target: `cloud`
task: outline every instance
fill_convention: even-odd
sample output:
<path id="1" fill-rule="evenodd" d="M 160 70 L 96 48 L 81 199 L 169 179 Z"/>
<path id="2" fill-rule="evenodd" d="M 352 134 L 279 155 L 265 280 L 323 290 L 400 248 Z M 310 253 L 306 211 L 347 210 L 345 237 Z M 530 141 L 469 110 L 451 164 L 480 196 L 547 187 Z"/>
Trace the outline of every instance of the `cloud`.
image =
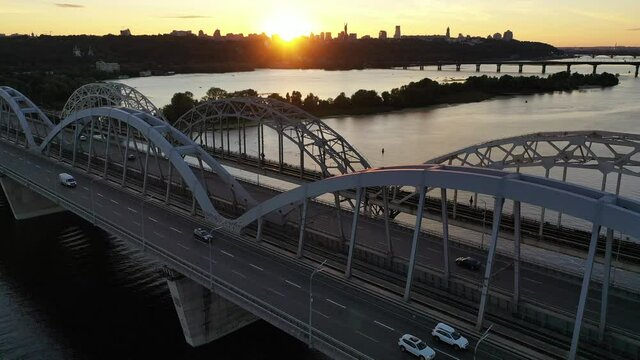
<path id="1" fill-rule="evenodd" d="M 195 19 L 206 18 L 210 18 L 210 16 L 192 15 L 181 15 L 179 16 L 164 16 L 161 18 L 180 19 Z"/>
<path id="2" fill-rule="evenodd" d="M 63 8 L 83 8 L 86 6 L 82 5 L 69 3 L 54 3 L 55 6 Z"/>
<path id="3" fill-rule="evenodd" d="M 632 28 L 626 30 L 628 31 L 640 31 L 640 27 L 636 28 Z"/>

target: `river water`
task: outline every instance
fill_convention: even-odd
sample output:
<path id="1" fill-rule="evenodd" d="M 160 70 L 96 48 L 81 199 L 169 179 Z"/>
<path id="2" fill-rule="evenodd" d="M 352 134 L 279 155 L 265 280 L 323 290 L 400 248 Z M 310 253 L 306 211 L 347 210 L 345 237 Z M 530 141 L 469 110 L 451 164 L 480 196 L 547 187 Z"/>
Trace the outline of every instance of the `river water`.
<path id="1" fill-rule="evenodd" d="M 263 322 L 259 322 L 202 348 L 192 349 L 184 341 L 168 290 L 157 270 L 158 264 L 142 256 L 122 243 L 70 214 L 61 214 L 20 222 L 13 220 L 9 207 L 0 207 L 0 225 L 3 229 L 0 241 L 0 359 L 34 359 L 155 358 L 180 359 L 229 358 L 278 359 L 285 353 L 294 354 L 296 358 L 314 358 L 302 344 Z M 629 74 L 630 66 L 602 67 L 597 70 L 621 74 L 621 84 L 611 89 L 592 89 L 563 93 L 498 98 L 477 103 L 409 110 L 375 115 L 340 117 L 325 119 L 327 123 L 361 151 L 374 166 L 420 163 L 442 154 L 479 142 L 538 131 L 594 129 L 640 133 L 640 81 Z M 261 70 L 245 73 L 181 75 L 123 80 L 143 93 L 159 106 L 166 104 L 174 92 L 189 90 L 200 98 L 208 88 L 215 86 L 231 91 L 252 88 L 261 93 L 300 91 L 304 94 L 312 92 L 323 98 L 334 97 L 340 92 L 350 94 L 361 88 L 382 91 L 427 77 L 440 81 L 457 81 L 476 74 L 473 67 L 463 68 L 461 72 L 446 68 L 440 72 L 433 69 L 338 71 L 304 70 Z M 570 172 L 569 179 L 594 186 L 602 180 L 580 172 Z M 640 198 L 640 185 L 624 180 L 621 190 L 626 196 Z M 525 67 L 525 74 L 539 74 L 540 67 Z M 287 157 L 295 158 L 297 149 L 286 146 Z M 503 73 L 517 74 L 517 68 L 502 67 Z M 573 71 L 590 72 L 592 67 L 574 67 Z M 483 71 L 489 75 L 496 75 L 488 65 Z M 561 71 L 562 67 L 550 67 L 548 72 Z M 274 156 L 277 146 L 272 146 L 268 155 Z"/>

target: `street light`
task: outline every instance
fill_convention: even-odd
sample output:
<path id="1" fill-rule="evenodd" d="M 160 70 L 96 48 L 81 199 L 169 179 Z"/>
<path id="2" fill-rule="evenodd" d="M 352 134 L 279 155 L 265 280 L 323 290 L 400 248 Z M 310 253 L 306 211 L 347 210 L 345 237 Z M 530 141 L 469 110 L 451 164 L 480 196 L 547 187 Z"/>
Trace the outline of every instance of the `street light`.
<path id="1" fill-rule="evenodd" d="M 482 201 L 484 205 L 482 229 L 481 244 L 481 250 L 483 249 L 485 234 L 486 213 L 487 209 L 487 205 L 485 201 L 486 200 L 480 199 L 480 201 Z"/>
<path id="2" fill-rule="evenodd" d="M 323 266 L 328 261 L 325 259 L 320 265 L 319 267 L 312 272 L 310 276 L 309 291 L 310 294 L 309 299 L 309 315 L 308 344 L 309 348 L 311 348 L 312 330 L 312 303 L 313 299 L 312 294 L 312 280 L 314 275 L 319 272 L 323 270 Z"/>
<path id="3" fill-rule="evenodd" d="M 481 337 L 477 343 L 474 349 L 473 358 L 475 360 L 476 358 L 476 352 L 479 345 L 489 334 L 490 329 L 492 328 L 493 324 L 491 324 Z"/>

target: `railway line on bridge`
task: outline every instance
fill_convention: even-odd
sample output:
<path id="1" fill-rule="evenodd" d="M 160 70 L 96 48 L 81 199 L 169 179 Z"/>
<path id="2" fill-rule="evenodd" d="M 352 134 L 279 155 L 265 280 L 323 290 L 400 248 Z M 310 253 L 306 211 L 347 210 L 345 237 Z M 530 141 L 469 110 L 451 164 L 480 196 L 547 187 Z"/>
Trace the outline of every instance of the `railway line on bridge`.
<path id="1" fill-rule="evenodd" d="M 132 92 L 118 93 L 118 85 L 100 85 L 93 94 L 90 87 L 79 93 L 62 123 L 54 125 L 18 92 L 4 89 L 0 120 L 0 145 L 14 160 L 3 159 L 5 174 L 47 195 L 88 220 L 99 221 L 103 227 L 140 245 L 165 248 L 156 255 L 210 291 L 214 276 L 224 296 L 304 341 L 312 341 L 305 333 L 304 296 L 294 295 L 297 318 L 284 321 L 282 311 L 264 294 L 252 283 L 245 286 L 255 292 L 252 299 L 240 295 L 218 276 L 240 276 L 228 269 L 216 274 L 206 270 L 206 248 L 191 246 L 190 228 L 199 223 L 228 229 L 215 232 L 223 241 L 249 244 L 263 257 L 272 250 L 280 254 L 277 259 L 270 255 L 269 261 L 294 263 L 308 270 L 322 258 L 329 259 L 333 280 L 340 279 L 340 288 L 384 305 L 389 322 L 400 322 L 408 314 L 433 314 L 434 308 L 474 336 L 486 320 L 498 325 L 500 336 L 492 347 L 533 352 L 518 336 L 552 345 L 538 348 L 537 356 L 559 357 L 571 339 L 568 357 L 573 358 L 579 350 L 581 356 L 592 357 L 636 352 L 633 318 L 625 314 L 636 300 L 611 289 L 607 276 L 600 292 L 588 288 L 598 243 L 604 241 L 604 259 L 610 263 L 614 228 L 637 237 L 640 231 L 631 219 L 640 218 L 640 204 L 607 193 L 546 179 L 496 170 L 427 165 L 374 169 L 339 135 L 298 110 L 261 100 L 227 100 L 208 106 L 195 127 L 204 132 L 218 129 L 224 154 L 222 119 L 226 119 L 227 158 L 230 154 L 229 119 L 257 121 L 278 132 L 278 162 L 253 159 L 251 166 L 287 177 L 317 178 L 318 172 L 305 175 L 305 156 L 320 166 L 322 181 L 306 182 L 290 192 L 280 192 L 233 179 L 216 160 L 215 144 L 199 144 L 164 123 L 145 100 Z M 511 233 L 517 245 L 523 235 L 538 230 L 518 216 L 502 217 L 504 197 L 515 200 L 514 209 L 520 209 L 520 200 L 577 216 L 595 223 L 588 240 L 585 281 L 575 276 L 570 282 L 537 273 L 520 260 L 495 254 L 500 232 Z M 455 234 L 449 235 L 447 221 L 479 222 L 479 210 L 447 200 L 445 185 L 450 190 L 492 194 L 495 198 L 488 252 L 454 244 Z M 355 329 L 365 333 L 373 330 L 358 320 L 349 328 L 336 333 L 323 327 L 306 328 L 321 339 L 317 346 L 334 356 L 361 357 L 369 356 L 391 358 L 393 343 L 377 345 L 346 335 Z M 41 168 L 68 169 L 89 184 L 81 190 L 47 189 L 55 177 L 37 178 L 38 170 L 22 162 L 28 157 Z M 484 276 L 450 268 L 449 263 L 456 255 L 473 253 L 486 260 Z M 300 167 L 284 166 L 283 145 L 285 137 L 300 147 Z M 417 221 L 414 229 L 390 225 L 391 211 L 414 213 Z M 439 215 L 444 230 L 440 236 L 421 227 L 424 210 L 433 218 Z M 562 292 L 557 309 L 542 296 L 548 286 Z M 332 194 L 346 206 L 319 203 L 311 200 L 322 193 Z M 246 140 L 237 126 L 238 148 L 246 161 Z M 426 197 L 426 188 L 442 188 L 441 199 Z M 593 338 L 605 335 L 609 347 L 601 348 Z M 135 210 L 128 219 L 122 220 L 122 205 Z M 580 329 L 590 338 L 577 347 Z M 145 219 L 145 202 L 153 214 L 155 221 Z M 108 200 L 94 194 L 94 186 L 110 196 Z M 398 316 L 393 304 L 403 304 L 404 315 Z M 607 227 L 607 237 L 596 236 L 601 226 Z M 260 151 L 265 147 L 263 133 L 257 142 Z M 628 261 L 634 261 L 632 250 L 624 249 Z M 545 328 L 552 332 L 535 336 L 535 332 Z M 521 189 L 540 193 L 536 199 Z M 160 231 L 158 236 L 149 238 L 149 231 Z M 416 187 L 416 192 L 402 190 L 407 186 Z M 125 233 L 117 229 L 118 225 L 129 227 Z M 612 347 L 621 340 L 626 347 Z M 176 263 L 175 256 L 189 258 Z M 386 296 L 370 293 L 374 288 Z M 381 309 L 369 308 L 370 315 Z M 211 128 L 206 119 L 215 119 Z M 449 304 L 458 302 L 456 311 Z M 575 311 L 577 321 L 570 320 Z"/>

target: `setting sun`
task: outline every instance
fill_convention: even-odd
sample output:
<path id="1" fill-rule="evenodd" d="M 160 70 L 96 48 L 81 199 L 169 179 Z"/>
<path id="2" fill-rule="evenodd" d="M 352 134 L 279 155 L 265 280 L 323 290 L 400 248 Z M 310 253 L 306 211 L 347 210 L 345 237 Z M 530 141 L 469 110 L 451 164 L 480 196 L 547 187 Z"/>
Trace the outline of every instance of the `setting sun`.
<path id="1" fill-rule="evenodd" d="M 275 35 L 279 35 L 282 40 L 289 41 L 303 35 L 307 35 L 311 32 L 312 26 L 308 18 L 302 13 L 287 9 L 288 10 L 282 10 L 274 13 L 265 20 L 264 26 L 265 32 L 271 36 Z"/>

